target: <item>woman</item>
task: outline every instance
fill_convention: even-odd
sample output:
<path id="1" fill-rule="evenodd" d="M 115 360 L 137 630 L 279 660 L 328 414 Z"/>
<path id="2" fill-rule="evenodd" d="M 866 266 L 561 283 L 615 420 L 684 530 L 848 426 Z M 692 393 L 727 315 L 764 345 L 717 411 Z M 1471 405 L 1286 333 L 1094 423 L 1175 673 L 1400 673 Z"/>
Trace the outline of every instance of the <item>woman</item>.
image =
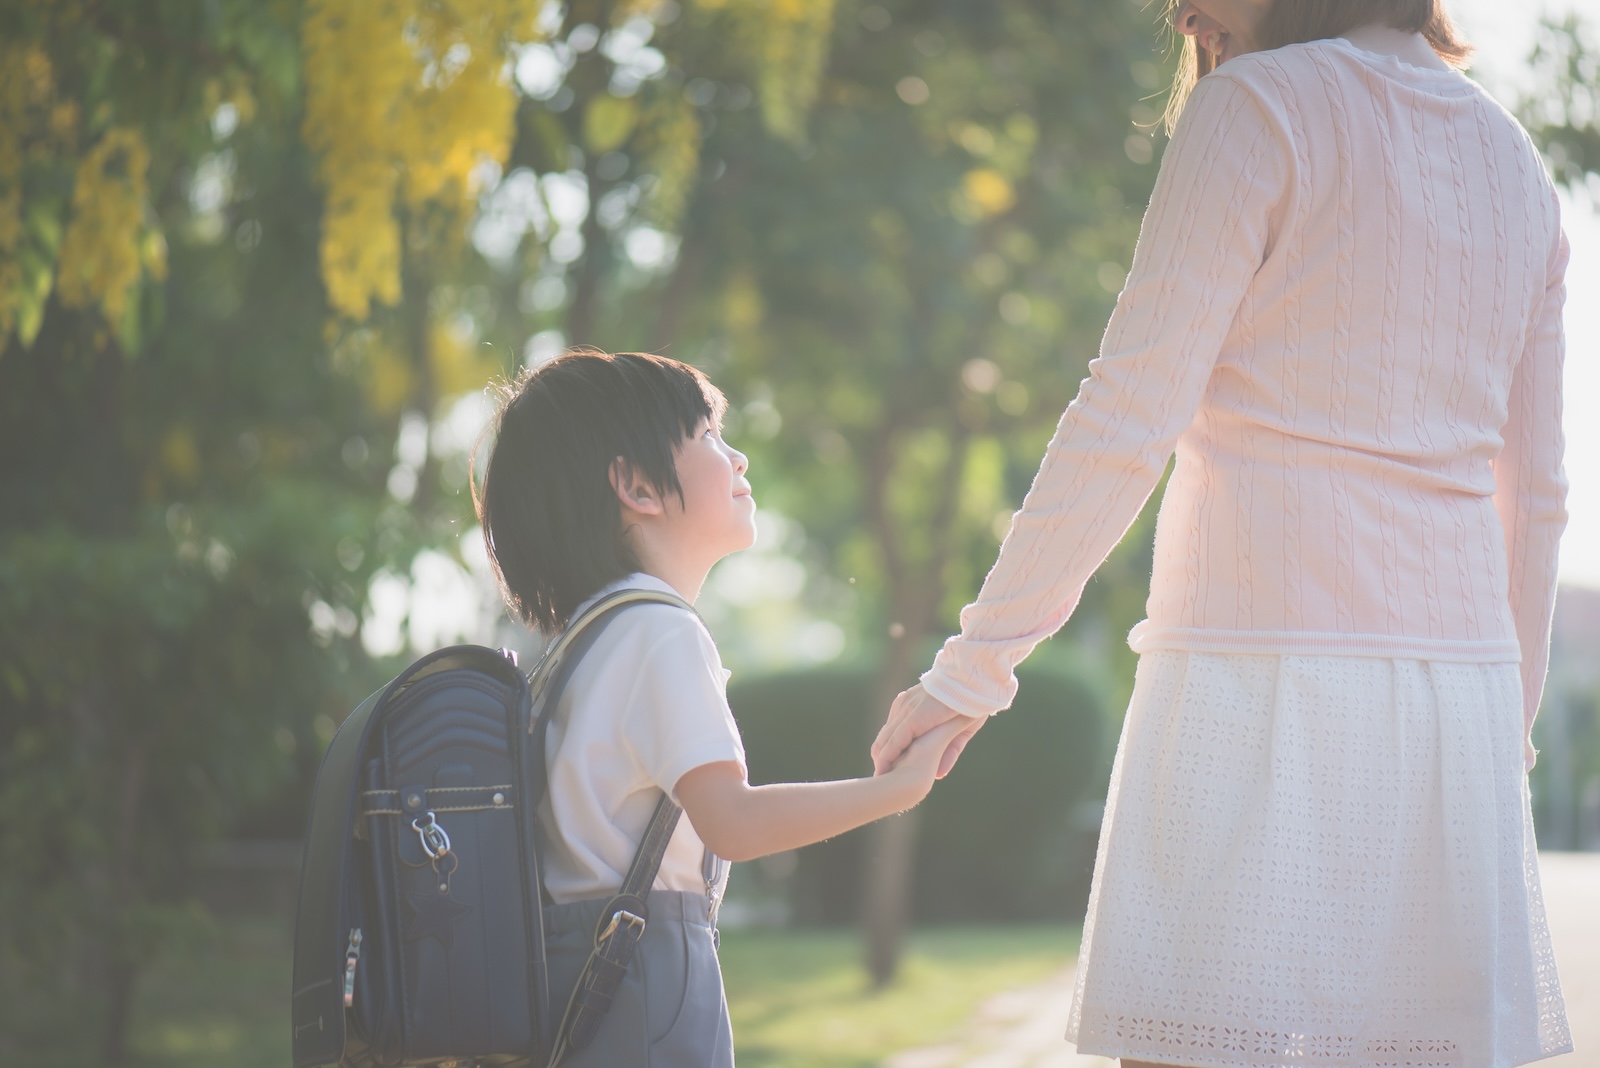
<path id="1" fill-rule="evenodd" d="M 944 761 L 1014 695 L 1013 667 L 1068 618 L 1091 574 L 1131 524 L 1175 450 L 1176 462 L 1160 509 L 1148 616 L 1129 637 L 1141 660 L 1112 776 L 1068 1032 L 1082 1052 L 1176 1065 L 1515 1065 L 1567 1051 L 1570 1042 L 1540 897 L 1525 773 L 1534 756 L 1526 739 L 1543 683 L 1565 492 L 1560 460 L 1561 309 L 1566 252 L 1554 190 L 1523 130 L 1456 68 L 1468 54 L 1438 0 L 1192 0 L 1172 13 L 1200 73 L 1165 154 L 1129 276 L 1090 374 L 1062 421 L 980 594 L 919 685 L 899 696 L 873 753 L 887 767 L 911 738 L 959 714 L 973 718 Z"/>

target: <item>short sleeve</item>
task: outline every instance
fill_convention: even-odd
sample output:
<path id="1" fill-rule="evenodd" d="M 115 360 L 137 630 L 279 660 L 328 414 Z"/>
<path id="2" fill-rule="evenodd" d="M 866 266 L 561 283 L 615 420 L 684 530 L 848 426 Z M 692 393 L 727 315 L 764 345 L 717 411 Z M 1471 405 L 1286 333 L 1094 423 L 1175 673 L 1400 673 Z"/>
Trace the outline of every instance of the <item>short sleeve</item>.
<path id="1" fill-rule="evenodd" d="M 660 628 L 645 647 L 622 719 L 626 742 L 647 778 L 676 799 L 675 786 L 686 772 L 706 764 L 733 761 L 744 767 L 746 754 L 726 697 L 727 676 L 713 640 L 699 619 L 676 609 L 644 609 L 659 617 Z"/>

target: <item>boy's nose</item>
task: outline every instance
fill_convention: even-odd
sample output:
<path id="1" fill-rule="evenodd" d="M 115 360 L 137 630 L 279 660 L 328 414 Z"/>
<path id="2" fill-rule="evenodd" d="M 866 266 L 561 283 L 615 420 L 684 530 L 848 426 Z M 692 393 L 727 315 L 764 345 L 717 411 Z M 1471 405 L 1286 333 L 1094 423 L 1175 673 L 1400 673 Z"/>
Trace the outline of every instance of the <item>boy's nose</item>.
<path id="1" fill-rule="evenodd" d="M 749 462 L 747 456 L 735 448 L 728 446 L 730 457 L 736 474 L 742 475 L 748 470 Z"/>

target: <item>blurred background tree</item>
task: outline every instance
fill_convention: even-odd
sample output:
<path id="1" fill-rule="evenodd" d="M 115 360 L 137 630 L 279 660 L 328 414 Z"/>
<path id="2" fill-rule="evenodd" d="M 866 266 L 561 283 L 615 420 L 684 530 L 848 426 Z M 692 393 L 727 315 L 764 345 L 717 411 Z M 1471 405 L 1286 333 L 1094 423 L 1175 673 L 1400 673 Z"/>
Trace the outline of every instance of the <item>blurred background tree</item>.
<path id="1" fill-rule="evenodd" d="M 449 400 L 517 367 L 523 313 L 486 284 L 523 271 L 480 251 L 469 226 L 502 174 L 523 127 L 538 132 L 513 75 L 529 42 L 561 37 L 640 32 L 640 4 L 561 8 L 529 3 L 151 2 L 113 6 L 8 0 L 0 6 L 0 493 L 0 798 L 29 816 L 0 823 L 0 850 L 14 859 L 0 890 L 0 997 L 6 1042 L 68 1062 L 123 1063 L 136 977 L 164 945 L 205 925 L 191 892 L 195 843 L 224 832 L 298 836 L 317 760 L 338 719 L 394 667 L 360 640 L 375 577 L 406 574 L 419 548 L 454 546 L 466 514 L 462 449 L 440 450 L 435 422 Z M 592 147 L 636 136 L 668 176 L 692 171 L 699 136 L 670 92 L 647 117 L 603 82 L 581 128 Z M 786 36 L 789 111 L 769 103 L 774 123 L 796 122 L 826 38 L 806 4 L 782 23 L 761 5 L 728 3 L 716 15 L 754 44 Z"/>
<path id="2" fill-rule="evenodd" d="M 1600 193 L 1592 183 L 1600 174 L 1600 38 L 1596 26 L 1574 13 L 1560 19 L 1542 18 L 1538 42 L 1529 58 L 1535 86 L 1520 103 L 1518 115 L 1544 154 L 1553 176 L 1573 192 L 1588 191 L 1594 206 L 1600 210 Z"/>
<path id="3" fill-rule="evenodd" d="M 14 860 L 0 891 L 0 1018 L 26 1049 L 51 1049 L 73 1063 L 122 1063 L 135 978 L 161 946 L 204 923 L 192 905 L 190 854 L 194 841 L 239 827 L 279 782 L 307 780 L 335 720 L 376 679 L 354 639 L 371 571 L 408 553 L 410 523 L 384 512 L 383 455 L 395 433 L 328 359 L 310 159 L 297 136 L 301 69 L 295 10 L 284 5 L 171 3 L 124 5 L 5 4 L 0 10 L 0 468 L 0 799 L 28 816 L 0 824 L 0 848 Z M 303 813 L 297 796 L 286 811 L 255 814 L 295 836 Z"/>
<path id="4" fill-rule="evenodd" d="M 841 589 L 851 577 L 879 710 L 973 585 L 1103 322 L 1151 173 L 1150 108 L 1137 102 L 1161 83 L 1145 16 L 1132 5 L 849 5 L 756 2 L 528 4 L 499 0 L 377 4 L 345 0 L 97 5 L 8 0 L 0 8 L 0 479 L 9 505 L 0 521 L 0 793 L 31 816 L 0 827 L 18 877 L 5 881 L 0 974 L 9 1029 L 43 1042 L 95 1032 L 105 1062 L 122 1063 L 136 975 L 163 944 L 202 923 L 189 891 L 195 843 L 222 833 L 298 834 L 317 756 L 342 714 L 394 667 L 368 633 L 375 582 L 407 574 L 422 549 L 462 558 L 464 449 L 439 431 L 456 398 L 564 341 L 666 349 L 705 364 L 731 387 L 779 508 L 800 518 Z M 904 920 L 913 831 L 905 821 L 875 848 L 874 972 L 887 980 Z M 1112 111 L 1087 102 L 1111 86 L 1126 102 Z M 1091 32 L 1053 36 L 1047 20 L 1066 18 Z"/>
<path id="5" fill-rule="evenodd" d="M 844 741 L 861 753 L 897 691 L 912 681 L 977 585 L 1096 344 L 1125 271 L 1154 172 L 1156 109 L 1147 100 L 1164 82 L 1152 13 L 1132 4 L 1017 2 L 977 6 L 940 3 L 865 4 L 841 21 L 811 121 L 802 136 L 755 138 L 742 111 L 729 107 L 707 140 L 705 177 L 691 200 L 668 289 L 698 297 L 689 306 L 670 305 L 673 327 L 743 404 L 732 434 L 754 454 L 752 474 L 765 505 L 798 520 L 819 556 L 818 585 L 852 590 L 854 646 L 875 668 L 867 714 Z M 911 901 L 918 816 L 913 813 L 877 825 L 867 848 L 862 920 L 869 971 L 880 985 L 892 979 Z M 1076 627 L 1101 633 L 1124 630 L 1139 618 L 1138 582 L 1116 588 L 1132 597 L 1091 597 Z M 1131 537 L 1129 555 L 1137 560 L 1149 537 L 1143 526 Z M 705 90 L 712 101 L 737 90 Z M 657 344 L 674 340 L 658 326 Z"/>

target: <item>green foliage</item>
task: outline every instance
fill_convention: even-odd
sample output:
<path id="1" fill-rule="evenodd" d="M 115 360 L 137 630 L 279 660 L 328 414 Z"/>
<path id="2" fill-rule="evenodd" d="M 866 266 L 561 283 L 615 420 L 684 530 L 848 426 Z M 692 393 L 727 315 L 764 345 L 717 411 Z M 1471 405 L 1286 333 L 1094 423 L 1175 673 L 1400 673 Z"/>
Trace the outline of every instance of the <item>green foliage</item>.
<path id="1" fill-rule="evenodd" d="M 1070 920 L 1081 917 L 1095 845 L 1096 821 L 1083 819 L 1083 806 L 1103 794 L 1110 752 L 1110 717 L 1097 684 L 1078 673 L 1039 668 L 1024 670 L 1014 706 L 985 725 L 950 776 L 938 784 L 923 805 L 913 901 L 914 915 L 926 921 Z M 752 782 L 801 781 L 871 774 L 865 755 L 874 672 L 865 664 L 734 680 L 728 695 L 746 744 Z M 856 920 L 865 832 L 857 831 L 803 850 L 787 892 L 796 921 L 840 925 Z M 761 866 L 740 875 L 759 882 Z"/>
<path id="2" fill-rule="evenodd" d="M 210 148 L 210 118 L 224 100 L 241 112 L 275 113 L 294 89 L 298 71 L 292 6 L 233 0 L 197 5 L 181 0 L 156 0 L 131 6 L 9 0 L 0 6 L 0 219 L 0 342 L 32 347 L 52 305 L 81 309 L 96 324 L 91 343 L 137 352 L 150 330 L 151 297 L 165 275 L 165 249 L 174 236 L 165 229 L 160 195 L 179 172 Z"/>
<path id="3" fill-rule="evenodd" d="M 913 652 L 930 636 L 951 632 L 994 558 L 997 543 L 1093 353 L 1117 293 L 1154 175 L 1156 110 L 1143 99 L 1162 82 L 1157 14 L 1129 1 L 965 5 L 903 0 L 839 7 L 830 57 L 803 141 L 763 136 L 759 118 L 738 107 L 738 72 L 703 93 L 719 107 L 702 152 L 701 180 L 689 204 L 674 272 L 662 287 L 619 302 L 619 344 L 651 322 L 649 300 L 665 302 L 645 345 L 683 336 L 688 347 L 670 350 L 703 365 L 735 398 L 726 433 L 752 456 L 751 477 L 765 504 L 803 524 L 820 573 L 808 587 L 819 615 L 835 600 L 851 606 L 843 622 L 856 648 L 875 661 L 874 697 L 858 703 L 860 739 L 881 720 L 890 695 L 916 677 Z M 889 975 L 906 903 L 891 899 L 904 880 L 884 870 L 869 883 L 869 955 L 880 981 Z M 1139 597 L 1093 599 L 1076 624 L 1120 637 L 1139 617 Z M 1142 525 L 1132 540 L 1135 554 L 1151 528 Z M 873 856 L 899 857 L 903 851 L 887 844 Z"/>
<path id="4" fill-rule="evenodd" d="M 662 314 L 735 400 L 728 435 L 752 455 L 752 476 L 764 503 L 801 522 L 836 588 L 851 579 L 856 643 L 896 660 L 884 637 L 892 629 L 907 645 L 954 627 L 956 610 L 975 594 L 1010 512 L 1019 504 L 1051 431 L 1097 347 L 1154 176 L 1152 139 L 1132 121 L 1154 122 L 1156 112 L 1141 100 L 1161 78 L 1153 15 L 1130 3 L 952 5 L 906 2 L 840 7 L 830 60 L 802 146 L 760 135 L 758 118 L 737 107 L 736 83 L 707 94 L 721 102 L 703 153 L 703 175 L 683 227 L 682 246 L 668 289 L 700 294 L 694 303 Z M 1124 632 L 1139 616 L 1102 598 L 1085 615 L 1117 611 L 1107 629 Z M 660 333 L 618 338 L 659 343 Z"/>
<path id="5" fill-rule="evenodd" d="M 366 410 L 361 383 L 336 368 L 326 352 L 308 162 L 298 145 L 291 92 L 293 11 L 276 4 L 146 4 L 138 16 L 59 9 L 40 31 L 62 86 L 136 126 L 152 148 L 149 226 L 165 236 L 166 283 L 141 285 L 129 299 L 136 332 L 110 335 L 99 311 L 46 294 L 30 337 L 0 338 L 0 684 L 0 801 L 28 818 L 0 821 L 0 851 L 10 856 L 13 876 L 0 881 L 0 1032 L 70 1053 L 77 1063 L 120 1063 L 136 978 L 165 948 L 206 926 L 190 886 L 194 843 L 227 831 L 296 838 L 319 755 L 335 723 L 387 670 L 368 661 L 354 637 L 371 573 L 413 552 L 417 526 L 385 505 L 383 456 L 393 448 L 393 426 Z M 221 122 L 220 86 L 249 96 L 255 115 Z"/>
<path id="6" fill-rule="evenodd" d="M 1534 70 L 1536 89 L 1519 108 L 1523 122 L 1543 151 L 1556 179 L 1575 191 L 1584 188 L 1592 176 L 1600 175 L 1600 42 L 1589 22 L 1572 12 L 1560 20 L 1542 18 L 1539 40 L 1529 60 Z"/>

